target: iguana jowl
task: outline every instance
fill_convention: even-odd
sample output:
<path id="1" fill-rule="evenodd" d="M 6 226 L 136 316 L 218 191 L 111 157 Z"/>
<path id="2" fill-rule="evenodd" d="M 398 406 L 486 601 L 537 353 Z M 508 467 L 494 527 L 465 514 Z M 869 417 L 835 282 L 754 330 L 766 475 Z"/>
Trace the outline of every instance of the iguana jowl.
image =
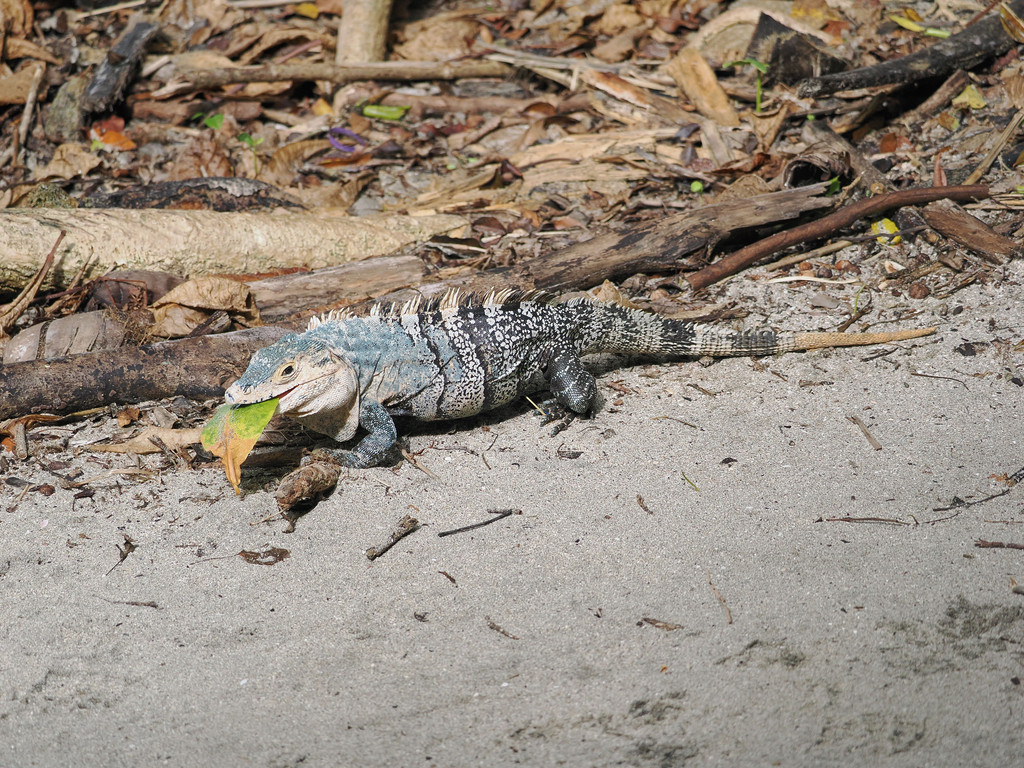
<path id="1" fill-rule="evenodd" d="M 329 450 L 347 466 L 366 467 L 381 463 L 398 439 L 393 416 L 409 416 L 426 421 L 470 416 L 507 404 L 546 382 L 557 403 L 580 415 L 591 410 L 596 392 L 595 378 L 581 365 L 580 356 L 601 351 L 678 356 L 754 356 L 817 348 L 884 343 L 929 335 L 935 328 L 883 333 L 778 333 L 769 330 L 724 332 L 702 325 L 668 319 L 648 312 L 578 298 L 558 304 L 549 296 L 505 289 L 479 298 L 452 292 L 433 302 L 414 300 L 401 306 L 375 306 L 365 318 L 339 312 L 312 319 L 305 333 L 286 335 L 274 344 L 255 353 L 245 373 L 226 391 L 226 402 L 241 405 L 279 398 L 279 412 L 341 442 L 351 440 L 361 426 L 367 433 L 351 450 Z"/>

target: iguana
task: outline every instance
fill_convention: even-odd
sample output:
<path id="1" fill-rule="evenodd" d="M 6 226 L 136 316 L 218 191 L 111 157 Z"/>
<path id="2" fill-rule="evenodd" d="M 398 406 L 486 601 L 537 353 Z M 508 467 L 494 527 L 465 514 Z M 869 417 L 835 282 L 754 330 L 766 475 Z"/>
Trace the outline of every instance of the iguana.
<path id="1" fill-rule="evenodd" d="M 580 356 L 601 351 L 678 356 L 708 356 L 767 355 L 796 350 L 883 343 L 914 338 L 933 333 L 935 328 L 877 333 L 779 333 L 769 330 L 722 332 L 704 325 L 669 319 L 645 311 L 578 298 L 560 304 L 548 294 L 503 290 L 479 296 L 450 292 L 435 300 L 415 299 L 402 305 L 376 305 L 362 318 L 345 311 L 312 318 L 305 333 L 288 335 L 254 354 L 246 371 L 226 392 L 227 403 L 243 405 L 279 398 L 279 412 L 341 443 L 352 439 L 360 426 L 366 433 L 351 450 L 327 449 L 330 454 L 349 467 L 366 467 L 381 464 L 397 441 L 395 415 L 434 420 L 467 417 L 499 407 L 546 383 L 555 401 L 570 412 L 584 415 L 592 409 L 596 393 L 596 379 L 582 366 Z"/>

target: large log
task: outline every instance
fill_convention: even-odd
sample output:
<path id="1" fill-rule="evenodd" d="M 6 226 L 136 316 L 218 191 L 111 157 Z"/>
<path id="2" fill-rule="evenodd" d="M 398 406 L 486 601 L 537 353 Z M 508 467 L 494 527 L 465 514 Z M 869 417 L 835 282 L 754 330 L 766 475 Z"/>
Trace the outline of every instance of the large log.
<path id="1" fill-rule="evenodd" d="M 280 214 L 181 210 L 81 209 L 13 209 L 0 212 L 0 291 L 18 291 L 32 276 L 62 229 L 68 233 L 57 254 L 57 261 L 44 290 L 68 282 L 90 259 L 93 263 L 87 277 L 95 277 L 116 267 L 160 270 L 181 275 L 268 272 L 291 266 L 318 268 L 390 253 L 406 245 L 465 226 L 465 218 L 453 215 L 414 216 L 391 214 L 359 217 L 298 213 Z"/>
<path id="2" fill-rule="evenodd" d="M 239 376 L 256 350 L 273 343 L 287 331 L 276 327 L 262 327 L 224 334 L 190 338 L 135 347 L 126 347 L 44 361 L 20 363 L 0 367 L 0 419 L 35 413 L 65 414 L 113 403 L 131 403 L 180 395 L 195 399 L 222 397 L 226 385 Z"/>

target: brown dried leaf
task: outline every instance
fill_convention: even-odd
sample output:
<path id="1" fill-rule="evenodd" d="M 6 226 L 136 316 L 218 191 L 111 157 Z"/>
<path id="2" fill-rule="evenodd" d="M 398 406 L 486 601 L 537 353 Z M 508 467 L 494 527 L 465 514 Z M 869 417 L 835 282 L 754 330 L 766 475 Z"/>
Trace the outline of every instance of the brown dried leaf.
<path id="1" fill-rule="evenodd" d="M 330 148 L 332 143 L 325 139 L 311 139 L 289 143 L 276 150 L 270 160 L 264 165 L 259 176 L 259 180 L 278 186 L 289 186 L 302 163 L 306 162 L 311 157 Z"/>
<path id="2" fill-rule="evenodd" d="M 232 168 L 228 152 L 224 146 L 212 136 L 202 134 L 192 137 L 179 151 L 173 162 L 168 164 L 167 173 L 167 181 L 181 181 L 195 178 L 232 176 Z"/>
<path id="3" fill-rule="evenodd" d="M 457 59 L 469 55 L 471 51 L 471 42 L 476 36 L 479 25 L 476 21 L 460 17 L 466 12 L 455 12 L 431 16 L 424 20 L 408 24 L 400 31 L 407 41 L 394 47 L 393 52 L 396 58 L 418 61 L 439 61 Z"/>
<path id="4" fill-rule="evenodd" d="M 290 556 L 290 551 L 283 548 L 269 547 L 261 551 L 252 551 L 242 550 L 237 554 L 251 564 L 270 566 L 277 564 Z"/>
<path id="5" fill-rule="evenodd" d="M 141 412 L 139 408 L 135 406 L 129 406 L 124 408 L 116 414 L 116 419 L 120 427 L 124 428 L 137 421 L 141 417 Z"/>
<path id="6" fill-rule="evenodd" d="M 11 61 L 23 58 L 32 58 L 44 61 L 56 65 L 60 65 L 61 61 L 48 51 L 36 44 L 26 39 L 20 38 L 9 38 L 5 44 L 4 53 L 7 61 Z"/>
<path id="7" fill-rule="evenodd" d="M 25 104 L 28 96 L 35 73 L 36 67 L 42 65 L 26 66 L 14 74 L 0 77 L 0 105 Z"/>
<path id="8" fill-rule="evenodd" d="M 598 302 L 608 303 L 635 309 L 639 307 L 624 295 L 616 285 L 606 279 L 601 285 L 591 289 L 585 293 Z"/>
<path id="9" fill-rule="evenodd" d="M 169 338 L 187 335 L 215 311 L 222 310 L 230 314 L 234 322 L 244 327 L 251 327 L 259 324 L 259 313 L 248 287 L 243 283 L 220 276 L 206 276 L 187 281 L 172 289 L 152 305 L 155 322 L 153 334 Z"/>
<path id="10" fill-rule="evenodd" d="M 51 161 L 42 168 L 37 168 L 33 175 L 37 181 L 52 179 L 70 179 L 80 176 L 84 176 L 101 164 L 101 159 L 96 153 L 90 152 L 88 147 L 80 143 L 70 142 L 58 146 Z"/>
<path id="11" fill-rule="evenodd" d="M 24 37 L 32 33 L 32 28 L 34 21 L 34 13 L 31 3 L 26 0 L 0 0 L 0 17 L 3 21 L 4 30 L 13 37 Z"/>
<path id="12" fill-rule="evenodd" d="M 88 446 L 88 449 L 97 452 L 145 454 L 159 453 L 162 449 L 149 438 L 158 438 L 169 450 L 177 450 L 200 442 L 201 428 L 183 429 L 149 427 L 141 433 L 125 442 L 114 444 L 97 444 Z"/>
<path id="13" fill-rule="evenodd" d="M 326 33 L 318 34 L 312 30 L 295 27 L 280 28 L 276 25 L 264 33 L 257 44 L 238 59 L 241 64 L 248 64 L 259 58 L 268 50 L 287 44 L 300 44 L 318 40 L 322 48 L 333 48 L 333 37 Z"/>

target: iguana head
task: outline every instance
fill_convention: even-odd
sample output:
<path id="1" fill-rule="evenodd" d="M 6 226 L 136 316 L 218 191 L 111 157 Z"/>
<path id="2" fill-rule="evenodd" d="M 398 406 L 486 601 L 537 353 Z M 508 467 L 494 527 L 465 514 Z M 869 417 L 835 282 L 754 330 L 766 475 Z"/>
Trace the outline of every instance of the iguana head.
<path id="1" fill-rule="evenodd" d="M 225 401 L 239 406 L 279 398 L 279 413 L 302 421 L 313 429 L 341 441 L 351 439 L 358 426 L 359 399 L 358 378 L 352 365 L 342 356 L 320 341 L 289 333 L 273 345 L 255 352 L 245 373 L 225 391 Z"/>

